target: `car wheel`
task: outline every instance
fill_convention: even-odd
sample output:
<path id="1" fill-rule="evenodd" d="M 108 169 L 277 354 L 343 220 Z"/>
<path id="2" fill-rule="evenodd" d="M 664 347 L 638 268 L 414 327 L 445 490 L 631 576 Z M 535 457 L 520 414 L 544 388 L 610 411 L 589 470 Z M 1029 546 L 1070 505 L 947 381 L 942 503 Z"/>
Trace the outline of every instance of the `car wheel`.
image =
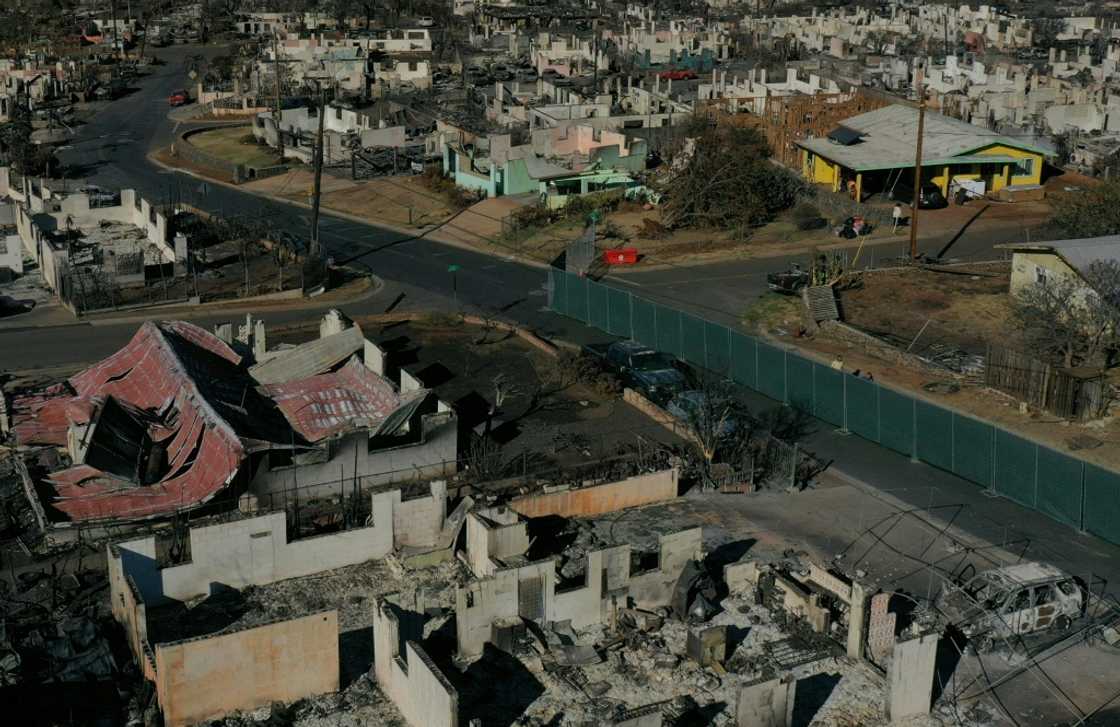
<path id="1" fill-rule="evenodd" d="M 1054 623 L 1054 628 L 1062 632 L 1068 631 L 1072 625 L 1072 619 L 1067 615 L 1062 615 L 1057 618 Z"/>

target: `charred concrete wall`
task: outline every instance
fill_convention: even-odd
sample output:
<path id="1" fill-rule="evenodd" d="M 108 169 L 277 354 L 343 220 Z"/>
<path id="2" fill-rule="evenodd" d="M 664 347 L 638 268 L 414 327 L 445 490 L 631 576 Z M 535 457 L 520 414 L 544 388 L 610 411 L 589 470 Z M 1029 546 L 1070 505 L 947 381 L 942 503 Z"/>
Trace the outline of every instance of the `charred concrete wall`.
<path id="1" fill-rule="evenodd" d="M 328 611 L 220 635 L 164 644 L 155 646 L 156 690 L 166 726 L 191 724 L 219 716 L 231 711 L 253 709 L 275 701 L 290 702 L 309 696 L 337 691 L 339 687 L 339 641 L 337 611 Z"/>
<path id="2" fill-rule="evenodd" d="M 458 693 L 415 639 L 419 638 L 423 627 L 415 628 L 420 623 L 418 618 L 405 619 L 403 624 L 394 605 L 382 600 L 375 605 L 373 630 L 374 648 L 374 673 L 380 687 L 401 712 L 407 722 L 415 727 L 458 727 Z"/>
<path id="3" fill-rule="evenodd" d="M 399 483 L 419 481 L 450 476 L 457 471 L 458 443 L 458 419 L 449 411 L 422 415 L 417 425 L 422 429 L 421 441 L 388 448 L 370 450 L 368 433 L 360 432 L 340 437 L 331 447 L 329 460 L 323 462 L 273 468 L 261 467 L 250 485 L 250 490 L 265 502 L 270 501 L 279 504 L 293 488 L 298 488 L 300 498 L 337 496 L 341 486 L 349 490 L 356 478 L 363 489 Z"/>
<path id="4" fill-rule="evenodd" d="M 430 494 L 404 501 L 401 490 L 393 490 L 393 522 L 396 546 L 431 546 L 438 540 L 447 516 L 447 487 L 445 481 L 437 480 L 430 484 Z"/>
<path id="5" fill-rule="evenodd" d="M 110 570 L 133 578 L 141 596 L 148 605 L 156 605 L 169 600 L 181 601 L 210 593 L 212 583 L 238 588 L 308 575 L 385 556 L 393 550 L 393 503 L 400 491 L 372 495 L 372 526 L 288 542 L 286 514 L 278 512 L 238 521 L 190 529 L 191 562 L 160 569 L 156 561 L 154 536 L 110 546 Z M 125 585 L 119 577 L 113 580 L 114 598 Z"/>
<path id="6" fill-rule="evenodd" d="M 592 516 L 674 499 L 678 493 L 679 470 L 675 468 L 664 471 L 638 476 L 617 482 L 557 492 L 539 494 L 516 498 L 510 503 L 510 507 L 519 513 L 530 518 L 552 515 L 567 517 Z"/>
<path id="7" fill-rule="evenodd" d="M 490 508 L 485 510 L 469 513 L 466 522 L 466 553 L 468 563 L 476 577 L 483 577 L 491 575 L 498 570 L 500 561 L 527 552 L 529 545 L 526 523 L 513 510 L 502 508 Z"/>
<path id="8" fill-rule="evenodd" d="M 553 613 L 552 602 L 556 583 L 555 560 L 549 559 L 514 568 L 499 570 L 490 577 L 456 589 L 456 623 L 459 654 L 468 657 L 479 656 L 491 638 L 492 624 L 497 621 L 518 617 L 544 622 L 547 614 Z"/>
<path id="9" fill-rule="evenodd" d="M 638 608 L 652 609 L 667 604 L 671 598 L 676 583 L 687 563 L 700 558 L 702 549 L 702 532 L 699 527 L 661 536 L 659 540 L 659 556 L 657 568 L 637 574 L 630 574 L 627 585 L 629 597 Z"/>
<path id="10" fill-rule="evenodd" d="M 543 623 L 570 620 L 573 627 L 578 629 L 604 622 L 615 608 L 626 606 L 631 601 L 639 608 L 651 609 L 669 604 L 677 582 L 688 563 L 701 557 L 702 533 L 700 527 L 661 536 L 659 544 L 659 562 L 656 568 L 635 574 L 630 571 L 630 545 L 621 545 L 589 553 L 582 584 L 558 589 L 554 558 L 511 568 L 499 569 L 490 576 L 456 589 L 456 619 L 459 654 L 467 658 L 478 656 L 490 640 L 494 623 L 506 619 L 518 617 Z"/>

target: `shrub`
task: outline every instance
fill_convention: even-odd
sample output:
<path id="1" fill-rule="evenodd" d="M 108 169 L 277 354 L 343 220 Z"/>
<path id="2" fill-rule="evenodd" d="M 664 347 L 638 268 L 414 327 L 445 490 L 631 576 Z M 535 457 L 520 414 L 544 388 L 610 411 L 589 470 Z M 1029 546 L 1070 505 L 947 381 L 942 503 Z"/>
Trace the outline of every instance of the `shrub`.
<path id="1" fill-rule="evenodd" d="M 816 206 L 808 202 L 801 202 L 795 206 L 792 211 L 792 215 L 794 223 L 798 229 L 803 231 L 808 230 L 818 229 L 827 223 Z"/>

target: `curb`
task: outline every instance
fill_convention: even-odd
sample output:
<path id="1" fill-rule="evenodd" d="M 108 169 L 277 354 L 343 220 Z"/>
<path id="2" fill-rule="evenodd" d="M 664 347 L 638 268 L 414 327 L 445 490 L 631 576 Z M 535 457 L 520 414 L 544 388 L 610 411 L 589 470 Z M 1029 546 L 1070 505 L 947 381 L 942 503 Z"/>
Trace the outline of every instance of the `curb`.
<path id="1" fill-rule="evenodd" d="M 116 316 L 105 314 L 101 317 L 81 319 L 79 325 L 83 323 L 95 327 L 144 322 L 156 318 L 162 318 L 161 313 L 172 313 L 176 311 L 189 311 L 192 316 L 218 315 L 224 313 L 257 313 L 262 311 L 261 304 L 241 303 L 235 300 L 227 303 L 216 302 L 194 306 L 174 306 L 167 308 L 157 308 L 149 309 L 152 315 Z M 380 277 L 370 274 L 372 286 L 361 295 L 343 302 L 335 301 L 298 306 L 276 306 L 275 310 L 292 311 L 316 311 L 363 301 L 376 296 L 386 285 Z M 302 301 L 315 301 L 317 298 L 303 298 Z M 272 306 L 264 305 L 263 309 L 267 312 Z"/>

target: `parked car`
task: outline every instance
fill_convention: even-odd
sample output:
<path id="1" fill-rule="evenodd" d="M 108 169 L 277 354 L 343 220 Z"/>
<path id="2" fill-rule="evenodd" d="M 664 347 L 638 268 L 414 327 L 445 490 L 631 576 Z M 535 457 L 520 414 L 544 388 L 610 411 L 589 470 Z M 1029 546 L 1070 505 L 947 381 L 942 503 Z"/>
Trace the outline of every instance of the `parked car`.
<path id="1" fill-rule="evenodd" d="M 633 341 L 619 341 L 606 346 L 596 345 L 586 346 L 585 351 L 591 355 L 601 357 L 607 367 L 619 376 L 625 386 L 633 389 L 657 404 L 663 405 L 674 396 L 687 388 L 687 380 L 674 358 Z"/>
<path id="2" fill-rule="evenodd" d="M 919 209 L 941 209 L 948 206 L 948 202 L 938 186 L 928 182 L 924 182 L 921 187 L 921 193 L 919 199 Z M 914 191 L 912 184 L 900 180 L 889 195 L 890 199 L 909 205 L 913 203 Z"/>
<path id="3" fill-rule="evenodd" d="M 1073 577 L 1051 565 L 1035 562 L 1028 562 L 981 572 L 961 585 L 950 584 L 943 588 L 935 600 L 936 607 L 982 651 L 989 650 L 1002 639 L 1047 630 L 1065 631 L 1081 616 L 1084 606 L 1084 595 L 1081 587 Z"/>
<path id="4" fill-rule="evenodd" d="M 418 26 L 424 28 L 429 28 L 435 26 L 435 21 L 433 17 L 429 16 L 420 16 L 417 21 Z"/>
<path id="5" fill-rule="evenodd" d="M 188 104 L 191 100 L 188 92 L 182 89 L 173 92 L 168 98 L 169 106 L 176 107 Z"/>
<path id="6" fill-rule="evenodd" d="M 667 70 L 658 74 L 662 80 L 689 80 L 698 78 L 698 75 L 694 71 L 688 70 Z"/>
<path id="7" fill-rule="evenodd" d="M 721 438 L 728 437 L 734 434 L 739 425 L 733 406 L 725 406 L 719 401 L 709 402 L 707 393 L 697 390 L 689 390 L 676 395 L 666 406 L 666 411 L 676 419 L 703 432 L 713 432 Z"/>

